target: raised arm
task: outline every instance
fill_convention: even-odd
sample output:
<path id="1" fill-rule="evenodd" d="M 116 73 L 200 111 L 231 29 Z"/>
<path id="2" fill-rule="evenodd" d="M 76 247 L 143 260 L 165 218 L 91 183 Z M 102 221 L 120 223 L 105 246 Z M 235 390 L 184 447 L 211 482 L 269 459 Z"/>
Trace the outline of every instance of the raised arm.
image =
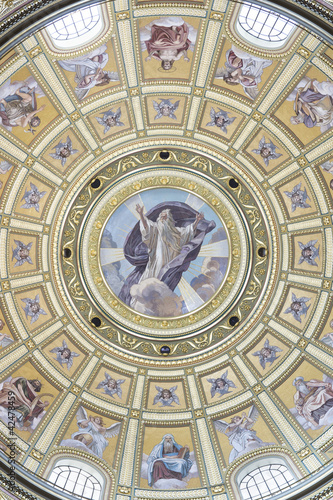
<path id="1" fill-rule="evenodd" d="M 138 204 L 136 206 L 136 210 L 138 213 L 140 217 L 140 219 L 143 225 L 145 230 L 148 231 L 149 228 L 147 222 L 146 218 L 143 213 L 144 208 Z"/>
<path id="2" fill-rule="evenodd" d="M 203 219 L 204 219 L 204 215 L 201 211 L 201 213 L 196 215 L 196 219 L 193 226 L 193 228 L 195 231 L 197 227 L 199 222 Z"/>

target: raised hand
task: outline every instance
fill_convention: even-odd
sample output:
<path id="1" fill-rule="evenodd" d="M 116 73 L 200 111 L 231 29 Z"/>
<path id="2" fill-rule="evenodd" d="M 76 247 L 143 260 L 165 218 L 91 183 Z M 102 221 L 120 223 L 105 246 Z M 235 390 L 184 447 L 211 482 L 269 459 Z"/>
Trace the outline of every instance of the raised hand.
<path id="1" fill-rule="evenodd" d="M 144 210 L 143 206 L 141 206 L 138 204 L 136 204 L 136 211 L 140 214 L 138 215 L 143 216 L 143 210 Z"/>

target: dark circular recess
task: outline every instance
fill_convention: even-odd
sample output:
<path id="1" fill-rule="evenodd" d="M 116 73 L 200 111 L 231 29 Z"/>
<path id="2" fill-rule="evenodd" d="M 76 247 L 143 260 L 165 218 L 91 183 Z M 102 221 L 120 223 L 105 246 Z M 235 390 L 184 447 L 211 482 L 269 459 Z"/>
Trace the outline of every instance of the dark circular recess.
<path id="1" fill-rule="evenodd" d="M 229 184 L 230 188 L 235 189 L 237 189 L 239 187 L 239 183 L 236 179 L 232 178 L 229 180 Z"/>
<path id="2" fill-rule="evenodd" d="M 262 258 L 266 257 L 267 255 L 267 249 L 264 247 L 260 247 L 258 250 L 258 255 Z"/>
<path id="3" fill-rule="evenodd" d="M 238 324 L 239 320 L 240 319 L 236 316 L 232 316 L 229 318 L 229 322 L 230 326 L 234 327 L 235 326 Z"/>
<path id="4" fill-rule="evenodd" d="M 92 180 L 90 185 L 93 189 L 97 189 L 101 186 L 101 182 L 100 179 L 96 178 Z"/>
<path id="5" fill-rule="evenodd" d="M 63 257 L 67 259 L 71 257 L 72 253 L 71 249 L 70 249 L 66 247 L 64 248 L 63 249 Z"/>
<path id="6" fill-rule="evenodd" d="M 97 317 L 93 317 L 91 320 L 91 323 L 97 328 L 99 328 L 100 327 L 102 323 L 101 319 Z"/>
<path id="7" fill-rule="evenodd" d="M 170 348 L 169 346 L 162 346 L 160 349 L 161 354 L 166 356 L 166 355 L 170 354 L 171 349 Z"/>
<path id="8" fill-rule="evenodd" d="M 170 156 L 170 153 L 167 151 L 161 151 L 159 154 L 160 158 L 163 160 L 168 160 Z"/>

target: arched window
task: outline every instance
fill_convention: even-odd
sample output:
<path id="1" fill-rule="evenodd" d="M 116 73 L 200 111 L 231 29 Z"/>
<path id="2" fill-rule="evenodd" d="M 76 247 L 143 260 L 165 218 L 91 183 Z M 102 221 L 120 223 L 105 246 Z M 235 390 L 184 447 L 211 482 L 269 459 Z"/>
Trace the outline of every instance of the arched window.
<path id="1" fill-rule="evenodd" d="M 280 457 L 268 457 L 261 459 L 249 463 L 244 467 L 240 471 L 237 475 L 237 480 L 238 488 L 240 492 L 242 500 L 255 500 L 265 498 L 277 493 L 282 490 L 289 487 L 297 481 L 294 471 L 285 460 Z"/>
<path id="2" fill-rule="evenodd" d="M 295 23 L 290 19 L 279 14 L 279 13 L 271 11 L 266 8 L 251 4 L 244 4 L 240 10 L 237 25 L 237 29 L 242 38 L 256 45 L 268 48 L 278 48 L 283 46 L 295 28 Z"/>
<path id="3" fill-rule="evenodd" d="M 83 8 L 63 16 L 47 27 L 48 32 L 53 41 L 54 45 L 60 48 L 72 48 L 87 43 L 97 36 L 101 31 L 103 27 L 103 22 L 99 5 Z"/>
<path id="4" fill-rule="evenodd" d="M 58 489 L 72 493 L 83 499 L 96 500 L 102 500 L 102 492 L 105 481 L 100 473 L 95 468 L 84 462 L 67 458 L 66 460 L 59 460 L 51 472 L 48 481 L 52 483 Z"/>

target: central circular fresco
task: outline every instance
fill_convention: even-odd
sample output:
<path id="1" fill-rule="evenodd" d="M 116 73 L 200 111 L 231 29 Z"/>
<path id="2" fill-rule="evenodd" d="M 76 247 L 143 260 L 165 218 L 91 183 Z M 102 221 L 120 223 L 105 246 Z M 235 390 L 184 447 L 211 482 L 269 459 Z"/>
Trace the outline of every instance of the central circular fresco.
<path id="1" fill-rule="evenodd" d="M 115 210 L 105 225 L 100 243 L 100 262 L 104 279 L 113 293 L 124 303 L 139 313 L 154 317 L 176 317 L 193 312 L 204 306 L 219 290 L 226 276 L 229 262 L 229 247 L 228 234 L 223 222 L 205 201 L 186 191 L 175 188 L 157 188 L 147 190 L 130 197 Z"/>
<path id="2" fill-rule="evenodd" d="M 148 156 L 124 158 L 98 172 L 88 180 L 77 185 L 75 194 L 62 209 L 64 215 L 61 247 L 62 257 L 61 283 L 69 300 L 68 304 L 79 323 L 84 320 L 94 327 L 104 340 L 124 346 L 118 339 L 126 338 L 126 347 L 143 343 L 143 353 L 146 340 L 155 341 L 154 351 L 160 353 L 159 342 L 172 342 L 170 350 L 173 355 L 179 347 L 183 352 L 213 345 L 242 332 L 245 326 L 245 320 L 255 319 L 265 304 L 260 299 L 269 285 L 269 276 L 272 270 L 273 244 L 268 234 L 274 234 L 272 221 L 258 190 L 231 168 L 219 164 L 201 156 L 172 153 L 167 162 L 156 152 Z M 191 169 L 184 172 L 184 163 Z"/>

